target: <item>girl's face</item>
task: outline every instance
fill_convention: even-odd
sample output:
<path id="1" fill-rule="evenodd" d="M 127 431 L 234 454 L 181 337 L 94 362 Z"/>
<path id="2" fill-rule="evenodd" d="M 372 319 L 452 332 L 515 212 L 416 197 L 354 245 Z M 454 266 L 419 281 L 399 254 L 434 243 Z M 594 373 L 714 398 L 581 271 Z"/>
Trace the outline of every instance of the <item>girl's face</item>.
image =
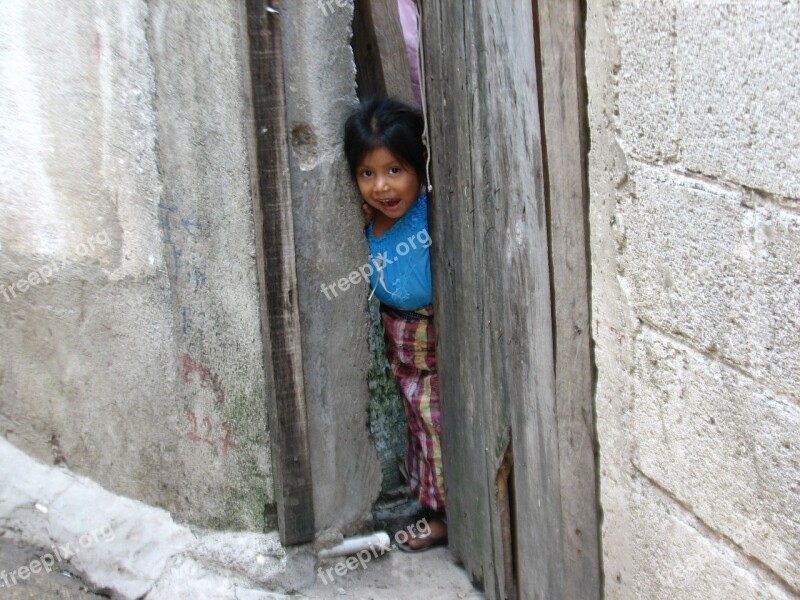
<path id="1" fill-rule="evenodd" d="M 414 169 L 399 159 L 384 147 L 379 147 L 367 153 L 361 160 L 356 172 L 356 181 L 362 196 L 369 205 L 381 213 L 392 222 L 401 218 L 415 202 L 420 193 L 421 183 Z"/>

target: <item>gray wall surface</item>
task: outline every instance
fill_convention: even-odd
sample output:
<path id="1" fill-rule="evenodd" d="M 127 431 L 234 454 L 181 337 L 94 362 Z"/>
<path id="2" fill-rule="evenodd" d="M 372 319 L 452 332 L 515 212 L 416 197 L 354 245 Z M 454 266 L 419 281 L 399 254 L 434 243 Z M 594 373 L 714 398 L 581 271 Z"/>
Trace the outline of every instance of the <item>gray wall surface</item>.
<path id="1" fill-rule="evenodd" d="M 38 459 L 66 465 L 118 493 L 159 505 L 194 523 L 216 527 L 256 529 L 274 525 L 266 517 L 272 502 L 248 160 L 241 2 L 138 1 L 72 2 L 7 0 L 0 9 L 0 228 L 0 332 L 5 346 L 0 361 L 0 434 Z"/>
<path id="2" fill-rule="evenodd" d="M 800 3 L 775 0 L 736 2 L 689 0 L 661 1 L 588 2 L 586 59 L 591 132 L 590 207 L 594 333 L 598 373 L 596 397 L 606 598 L 705 599 L 797 598 L 800 594 L 800 392 L 800 95 Z"/>
<path id="3" fill-rule="evenodd" d="M 368 285 L 364 282 L 325 294 L 321 287 L 346 278 L 369 260 L 358 193 L 348 174 L 342 150 L 343 125 L 347 115 L 356 107 L 355 70 L 350 42 L 353 8 L 351 0 L 318 4 L 314 2 L 285 3 L 281 9 L 290 152 L 298 282 L 302 331 L 304 369 L 314 492 L 316 529 L 336 528 L 348 533 L 371 524 L 371 507 L 381 488 L 381 468 L 368 428 L 369 391 L 367 384 L 370 362 L 368 345 L 369 321 L 367 306 Z"/>

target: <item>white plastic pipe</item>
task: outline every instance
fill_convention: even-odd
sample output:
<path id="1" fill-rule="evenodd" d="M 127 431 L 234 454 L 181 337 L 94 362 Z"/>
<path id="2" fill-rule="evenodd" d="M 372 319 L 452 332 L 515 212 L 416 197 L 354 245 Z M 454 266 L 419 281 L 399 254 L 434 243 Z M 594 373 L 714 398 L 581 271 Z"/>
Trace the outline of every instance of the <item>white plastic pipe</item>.
<path id="1" fill-rule="evenodd" d="M 354 537 L 346 539 L 340 544 L 331 548 L 323 549 L 319 551 L 318 556 L 324 559 L 355 554 L 360 551 L 372 548 L 378 549 L 389 550 L 390 539 L 388 534 L 383 531 L 379 531 L 367 536 Z"/>

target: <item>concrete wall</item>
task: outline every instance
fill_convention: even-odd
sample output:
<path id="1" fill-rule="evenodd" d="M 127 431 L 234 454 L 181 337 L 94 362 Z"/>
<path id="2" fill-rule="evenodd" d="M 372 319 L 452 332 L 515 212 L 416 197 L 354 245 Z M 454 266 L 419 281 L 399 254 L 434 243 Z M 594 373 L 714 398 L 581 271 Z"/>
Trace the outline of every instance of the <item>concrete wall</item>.
<path id="1" fill-rule="evenodd" d="M 800 596 L 800 309 L 800 130 L 800 3 L 775 0 L 732 2 L 702 0 L 644 1 L 588 2 L 587 71 L 591 132 L 590 207 L 594 332 L 598 373 L 596 403 L 600 453 L 603 552 L 607 598 L 787 598 Z"/>
<path id="2" fill-rule="evenodd" d="M 0 332 L 4 343 L 0 365 L 0 434 L 38 459 L 64 464 L 115 491 L 163 507 L 192 522 L 215 527 L 262 529 L 272 503 L 248 161 L 241 2 L 156 1 L 79 2 L 6 0 L 0 9 L 0 238 Z"/>

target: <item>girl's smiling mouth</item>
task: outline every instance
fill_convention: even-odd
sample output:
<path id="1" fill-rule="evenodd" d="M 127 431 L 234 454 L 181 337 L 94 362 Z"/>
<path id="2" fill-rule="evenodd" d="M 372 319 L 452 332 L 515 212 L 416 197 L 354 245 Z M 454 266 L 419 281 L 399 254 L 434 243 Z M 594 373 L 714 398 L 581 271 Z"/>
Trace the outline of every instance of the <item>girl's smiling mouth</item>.
<path id="1" fill-rule="evenodd" d="M 401 203 L 401 199 L 397 198 L 392 198 L 387 200 L 379 200 L 380 203 L 385 207 L 389 209 L 395 208 Z"/>

